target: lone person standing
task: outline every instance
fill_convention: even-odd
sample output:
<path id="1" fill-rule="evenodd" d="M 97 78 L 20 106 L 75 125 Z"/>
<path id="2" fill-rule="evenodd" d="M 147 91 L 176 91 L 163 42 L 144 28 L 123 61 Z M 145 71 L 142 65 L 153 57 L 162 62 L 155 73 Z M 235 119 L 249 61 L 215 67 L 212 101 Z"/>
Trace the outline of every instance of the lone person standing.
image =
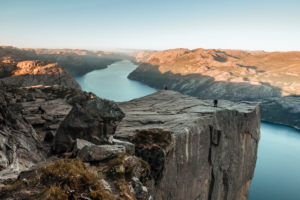
<path id="1" fill-rule="evenodd" d="M 214 99 L 213 103 L 214 101 L 214 107 L 217 107 L 218 101 L 217 99 Z"/>

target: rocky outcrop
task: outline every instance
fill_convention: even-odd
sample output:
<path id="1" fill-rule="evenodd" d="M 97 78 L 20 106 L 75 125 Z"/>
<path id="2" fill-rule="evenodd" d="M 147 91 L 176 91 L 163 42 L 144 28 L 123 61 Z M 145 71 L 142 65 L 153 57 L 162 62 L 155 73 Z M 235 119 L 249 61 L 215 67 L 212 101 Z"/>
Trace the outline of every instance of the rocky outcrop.
<path id="1" fill-rule="evenodd" d="M 0 138 L 2 142 L 0 149 L 0 199 L 66 199 L 71 198 L 80 199 L 136 199 L 147 199 L 151 198 L 152 181 L 148 164 L 134 155 L 134 145 L 127 141 L 117 140 L 112 137 L 115 122 L 121 120 L 124 114 L 115 103 L 98 98 L 93 94 L 74 89 L 57 86 L 55 87 L 23 88 L 0 88 L 0 98 L 1 102 L 0 109 Z M 74 145 L 63 154 L 55 154 L 50 150 L 58 145 L 57 138 L 63 137 L 56 132 L 66 125 L 71 123 L 70 118 L 83 127 L 81 131 L 85 132 L 84 138 L 91 138 L 92 142 L 81 139 L 77 129 L 69 129 L 67 133 L 69 137 L 78 136 Z M 83 116 L 73 116 L 74 112 L 79 106 Z M 107 136 L 103 134 L 103 127 L 107 127 Z M 98 140 L 108 143 L 97 145 Z M 85 130 L 93 130 L 90 132 Z"/>
<path id="2" fill-rule="evenodd" d="M 65 119 L 61 124 L 58 130 L 55 138 L 54 151 L 57 153 L 70 152 L 73 148 L 76 138 L 87 140 L 95 144 L 103 144 L 108 142 L 109 136 L 113 135 L 115 131 L 116 127 L 118 123 L 124 116 L 124 114 L 119 108 L 116 104 L 110 101 L 101 99 L 97 96 L 93 96 L 86 101 L 81 101 L 80 104 L 76 104 L 72 109 Z"/>
<path id="3" fill-rule="evenodd" d="M 300 73 L 299 69 L 300 57 L 300 52 L 266 52 L 229 50 L 199 49 L 192 50 L 184 49 L 175 49 L 173 50 L 161 51 L 151 56 L 134 71 L 129 76 L 130 79 L 137 80 L 156 88 L 161 89 L 166 85 L 171 89 L 186 94 L 206 99 L 222 99 L 234 101 L 242 101 L 242 100 L 262 102 L 262 119 L 267 121 L 300 127 L 300 124 L 294 119 L 300 112 L 290 112 L 290 109 L 285 109 L 285 106 L 281 109 L 288 115 L 278 117 L 269 104 L 284 105 L 293 104 L 296 107 L 291 110 L 299 110 L 299 105 L 292 103 L 288 100 L 291 96 L 294 101 L 300 101 L 299 97 L 300 85 L 299 79 Z"/>
<path id="4" fill-rule="evenodd" d="M 18 62 L 25 61 L 40 60 L 49 61 L 53 63 L 57 63 L 70 73 L 73 76 L 81 76 L 91 71 L 105 68 L 112 63 L 126 59 L 129 60 L 134 60 L 133 57 L 124 53 L 109 52 L 101 51 L 92 51 L 76 49 L 21 49 L 13 47 L 5 46 L 0 46 L 0 64 L 3 63 L 9 64 L 14 66 L 18 64 Z M 0 70 L 0 76 L 1 74 L 1 68 Z"/>
<path id="5" fill-rule="evenodd" d="M 57 199 L 61 198 L 110 199 L 136 199 L 141 200 L 158 199 L 215 199 L 246 199 L 256 163 L 256 155 L 259 138 L 260 112 L 258 104 L 246 102 L 234 103 L 227 101 L 219 101 L 218 107 L 213 107 L 213 102 L 209 100 L 203 100 L 171 91 L 163 91 L 138 99 L 118 104 L 98 98 L 94 94 L 60 86 L 54 87 L 22 88 L 13 88 L 7 87 L 2 91 L 0 113 L 0 139 L 4 142 L 0 149 L 0 171 L 2 180 L 0 182 L 0 199 Z M 53 152 L 52 149 L 57 149 L 63 147 L 61 151 Z"/>
<path id="6" fill-rule="evenodd" d="M 29 168 L 43 161 L 45 161 L 46 157 L 46 152 L 43 147 L 34 128 L 27 121 L 20 113 L 14 111 L 19 107 L 12 102 L 9 96 L 2 90 L 0 90 L 0 155 L 0 188 L 3 181 L 7 181 L 16 177 L 20 172 Z"/>
<path id="7" fill-rule="evenodd" d="M 56 63 L 46 62 L 48 61 L 33 60 L 35 61 L 25 61 L 19 62 L 15 67 L 13 66 L 5 67 L 5 69 L 0 77 L 2 77 L 0 80 L 7 85 L 17 87 L 31 87 L 37 85 L 43 85 L 47 86 L 56 85 L 60 85 L 72 88 L 80 89 L 81 88 L 74 78 L 73 79 L 69 73 L 64 70 Z"/>
<path id="8" fill-rule="evenodd" d="M 136 147 L 136 154 L 150 163 L 152 175 L 155 179 L 155 186 L 154 199 L 229 199 L 247 199 L 248 191 L 255 167 L 258 143 L 260 136 L 260 110 L 258 104 L 248 102 L 234 103 L 226 101 L 220 101 L 218 107 L 213 107 L 213 102 L 187 96 L 171 91 L 162 91 L 142 98 L 119 104 L 126 114 L 117 129 L 115 137 L 133 142 Z"/>

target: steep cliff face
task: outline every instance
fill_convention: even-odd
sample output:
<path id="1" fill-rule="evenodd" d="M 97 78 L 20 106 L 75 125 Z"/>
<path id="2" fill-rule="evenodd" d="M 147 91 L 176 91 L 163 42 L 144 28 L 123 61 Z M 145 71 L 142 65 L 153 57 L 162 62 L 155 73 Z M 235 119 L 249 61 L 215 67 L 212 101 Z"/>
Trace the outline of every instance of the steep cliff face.
<path id="1" fill-rule="evenodd" d="M 254 101 L 258 101 L 262 103 L 262 119 L 267 121 L 289 125 L 296 127 L 300 127 L 300 123 L 296 118 L 300 116 L 299 108 L 300 74 L 299 68 L 300 58 L 299 52 L 266 52 L 244 51 L 220 50 L 211 50 L 197 49 L 193 50 L 183 49 L 176 49 L 159 52 L 154 54 L 129 75 L 130 79 L 137 80 L 156 88 L 163 88 L 166 84 L 169 89 L 175 90 L 185 94 L 206 99 L 224 99 L 234 101 L 240 101 L 245 100 Z M 286 115 L 278 115 L 275 107 L 280 109 Z"/>
<path id="2" fill-rule="evenodd" d="M 20 107 L 12 101 L 11 96 L 0 88 L 0 153 L 0 189 L 2 181 L 14 178 L 22 171 L 27 169 L 37 164 L 46 160 L 46 152 L 43 147 L 34 128 L 22 117 L 21 112 L 16 111 Z"/>
<path id="3" fill-rule="evenodd" d="M 233 103 L 226 101 L 221 101 L 216 109 L 212 102 L 182 95 L 172 91 L 162 91 L 142 98 L 119 104 L 126 114 L 126 116 L 118 127 L 115 137 L 132 141 L 136 146 L 136 154 L 149 162 L 155 182 L 154 199 L 229 199 L 247 199 L 248 191 L 255 167 L 258 143 L 260 136 L 260 110 L 257 103 Z"/>

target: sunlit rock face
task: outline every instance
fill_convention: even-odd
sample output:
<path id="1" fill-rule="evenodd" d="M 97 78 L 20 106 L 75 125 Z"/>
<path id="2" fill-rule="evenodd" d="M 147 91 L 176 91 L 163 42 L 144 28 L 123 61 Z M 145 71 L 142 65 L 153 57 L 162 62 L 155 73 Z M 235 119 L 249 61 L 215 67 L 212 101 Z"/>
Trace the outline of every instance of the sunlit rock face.
<path id="1" fill-rule="evenodd" d="M 200 49 L 191 50 L 185 49 L 175 49 L 155 53 L 146 60 L 134 71 L 129 76 L 130 79 L 137 80 L 156 88 L 163 88 L 166 84 L 169 89 L 178 91 L 182 93 L 206 99 L 223 99 L 235 101 L 248 100 L 262 102 L 262 119 L 267 121 L 289 125 L 298 128 L 300 127 L 299 115 L 300 111 L 300 52 L 273 52 L 255 51 Z"/>
<path id="2" fill-rule="evenodd" d="M 231 199 L 247 199 L 248 191 L 254 172 L 256 162 L 258 142 L 260 137 L 260 109 L 258 104 L 249 102 L 239 103 L 234 103 L 227 101 L 219 101 L 218 107 L 214 107 L 213 101 L 200 99 L 183 95 L 173 91 L 162 91 L 142 98 L 118 104 L 124 111 L 126 115 L 118 127 L 115 136 L 117 138 L 130 141 L 136 145 L 136 155 L 149 162 L 153 176 L 155 180 L 154 199 L 196 199 L 203 200 L 212 199 L 216 200 Z"/>
<path id="3" fill-rule="evenodd" d="M 0 64 L 10 64 L 16 66 L 18 62 L 25 61 L 42 60 L 46 61 L 50 61 L 54 63 L 58 63 L 59 65 L 73 76 L 81 76 L 91 71 L 105 68 L 109 65 L 115 62 L 125 59 L 135 61 L 134 56 L 129 55 L 122 53 L 114 52 L 96 51 L 92 51 L 76 49 L 31 49 L 27 48 L 23 49 L 7 46 L 0 46 Z M 1 68 L 0 73 L 1 75 Z"/>
<path id="4" fill-rule="evenodd" d="M 11 86 L 20 87 L 31 87 L 37 85 L 42 85 L 46 86 L 53 85 L 60 85 L 72 88 L 80 89 L 79 85 L 73 77 L 56 63 L 54 63 L 47 61 L 35 60 L 30 61 L 24 61 L 18 62 L 16 66 L 12 65 L 7 65 L 3 66 L 2 74 L 0 74 L 1 79 L 0 80 L 6 84 Z"/>
<path id="5" fill-rule="evenodd" d="M 157 72 L 164 75 L 165 81 L 160 80 L 160 84 L 165 84 L 169 83 L 170 88 L 174 89 L 183 90 L 191 94 L 200 90 L 201 86 L 210 88 L 210 93 L 215 92 L 215 96 L 221 90 L 217 91 L 218 87 L 223 87 L 228 90 L 237 86 L 236 82 L 241 85 L 240 89 L 244 89 L 253 88 L 250 86 L 257 86 L 253 90 L 247 91 L 243 91 L 250 97 L 256 98 L 260 95 L 254 95 L 255 92 L 260 91 L 262 87 L 265 87 L 263 94 L 261 93 L 261 97 L 270 96 L 286 96 L 292 94 L 300 94 L 299 90 L 300 86 L 300 72 L 299 68 L 300 64 L 300 52 L 276 52 L 252 51 L 231 50 L 199 49 L 192 50 L 184 49 L 176 49 L 172 50 L 168 50 L 155 53 L 151 56 L 134 72 L 130 76 L 130 78 L 136 79 L 155 86 L 160 87 L 147 79 L 147 74 Z M 238 98 L 238 91 L 235 92 L 232 98 Z M 177 84 L 171 79 L 181 80 Z M 188 81 L 189 80 L 193 81 L 193 83 Z"/>

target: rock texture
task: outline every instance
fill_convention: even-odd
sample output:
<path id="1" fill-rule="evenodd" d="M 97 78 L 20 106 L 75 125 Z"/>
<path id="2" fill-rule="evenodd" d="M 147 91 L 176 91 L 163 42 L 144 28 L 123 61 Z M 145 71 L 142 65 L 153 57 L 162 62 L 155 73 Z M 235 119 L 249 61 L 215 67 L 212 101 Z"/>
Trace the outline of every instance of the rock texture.
<path id="1" fill-rule="evenodd" d="M 6 85 L 18 87 L 31 87 L 37 85 L 43 85 L 47 86 L 52 85 L 60 85 L 72 88 L 80 89 L 81 88 L 77 82 L 73 79 L 69 73 L 64 70 L 56 63 L 52 63 L 47 61 L 34 60 L 32 61 L 26 61 L 18 62 L 17 66 L 9 65 L 3 66 L 2 72 L 0 75 L 1 79 L 0 80 L 6 84 Z"/>
<path id="2" fill-rule="evenodd" d="M 101 99 L 97 96 L 93 96 L 86 101 L 82 101 L 78 104 L 75 105 L 65 119 L 61 124 L 58 130 L 55 138 L 54 151 L 58 153 L 68 152 L 72 150 L 76 139 L 78 138 L 86 140 L 95 144 L 103 144 L 108 142 L 109 136 L 113 135 L 115 131 L 116 127 L 118 123 L 124 116 L 124 114 L 119 108 L 116 104 L 110 101 Z"/>
<path id="3" fill-rule="evenodd" d="M 300 96 L 290 96 L 288 97 L 274 97 L 263 99 L 261 99 L 257 100 L 260 101 L 262 105 L 262 118 L 263 120 L 275 123 L 287 125 L 300 129 Z"/>
<path id="4" fill-rule="evenodd" d="M 3 142 L 0 147 L 0 199 L 57 199 L 61 198 L 120 199 L 135 199 L 140 200 L 159 199 L 229 199 L 246 199 L 250 183 L 253 176 L 256 160 L 257 147 L 259 139 L 260 111 L 258 103 L 245 102 L 235 103 L 227 101 L 220 101 L 217 107 L 213 107 L 213 102 L 183 95 L 173 91 L 162 91 L 139 99 L 117 104 L 96 97 L 91 93 L 87 93 L 79 90 L 58 86 L 21 89 L 17 88 L 9 88 L 1 89 L 0 124 L 0 138 Z M 62 141 L 67 141 L 67 148 L 57 154 L 50 150 Z M 108 137 L 103 132 L 103 126 L 111 127 L 111 122 L 116 122 L 111 129 L 107 128 Z"/>
<path id="5" fill-rule="evenodd" d="M 105 68 L 109 65 L 115 62 L 126 59 L 131 60 L 135 60 L 134 57 L 123 53 L 110 52 L 100 51 L 92 51 L 76 49 L 21 49 L 13 47 L 7 46 L 0 46 L 0 62 L 14 66 L 19 62 L 24 61 L 40 60 L 49 61 L 52 63 L 57 63 L 70 73 L 73 76 L 81 76 L 91 71 Z M 0 70 L 0 76 L 1 74 L 1 68 Z"/>
<path id="6" fill-rule="evenodd" d="M 150 163 L 152 175 L 155 179 L 155 186 L 154 199 L 223 199 L 247 199 L 248 191 L 255 167 L 258 142 L 260 137 L 260 110 L 258 104 L 248 102 L 234 103 L 226 101 L 220 101 L 218 107 L 213 107 L 213 101 L 203 100 L 183 95 L 172 91 L 162 91 L 142 98 L 119 104 L 126 114 L 116 131 L 115 137 L 132 141 L 136 146 L 136 154 Z"/>
<path id="7" fill-rule="evenodd" d="M 300 52 L 274 52 L 252 51 L 201 49 L 190 50 L 186 49 L 175 49 L 155 53 L 146 60 L 133 72 L 129 76 L 130 79 L 137 80 L 156 88 L 162 89 L 166 84 L 169 89 L 178 91 L 182 93 L 206 99 L 224 99 L 234 101 L 248 100 L 262 102 L 262 112 L 263 120 L 290 125 L 296 127 L 300 127 L 300 124 L 294 118 L 300 116 L 300 112 L 293 112 L 289 109 L 282 108 L 287 115 L 277 117 L 277 115 L 271 108 L 270 104 L 282 105 L 285 107 L 292 104 L 296 107 L 291 110 L 299 110 L 299 105 L 289 101 L 289 97 L 292 97 L 294 101 L 300 101 L 299 97 L 300 85 L 300 73 L 299 69 L 300 63 Z M 291 117 L 286 118 L 289 112 Z"/>
<path id="8" fill-rule="evenodd" d="M 0 89 L 0 153 L 0 187 L 2 182 L 15 178 L 20 172 L 29 168 L 40 162 L 45 161 L 46 157 L 46 152 L 43 147 L 34 128 L 27 121 L 19 112 L 15 112 L 17 106 L 13 103 L 4 91 Z"/>
<path id="9" fill-rule="evenodd" d="M 134 155 L 134 145 L 128 141 L 118 140 L 113 138 L 115 123 L 123 118 L 124 114 L 115 103 L 98 98 L 94 94 L 60 86 L 52 87 L 21 88 L 7 87 L 0 87 L 0 138 L 2 142 L 0 146 L 0 199 L 83 199 L 136 199 L 149 199 L 152 195 L 151 190 L 153 183 L 150 172 L 149 164 Z M 65 149 L 64 154 L 56 154 L 50 150 L 57 146 L 62 132 L 67 133 L 70 138 L 74 137 L 75 144 L 70 140 L 70 149 Z M 82 129 L 75 129 L 69 128 L 67 132 L 57 131 L 68 125 L 74 125 L 70 119 L 74 120 Z M 74 116 L 74 111 L 80 106 L 82 116 Z M 81 139 L 82 134 L 77 133 L 85 133 L 84 138 L 91 139 L 91 142 Z M 103 127 L 106 127 L 107 135 L 103 133 Z M 107 143 L 98 145 L 99 141 Z"/>

